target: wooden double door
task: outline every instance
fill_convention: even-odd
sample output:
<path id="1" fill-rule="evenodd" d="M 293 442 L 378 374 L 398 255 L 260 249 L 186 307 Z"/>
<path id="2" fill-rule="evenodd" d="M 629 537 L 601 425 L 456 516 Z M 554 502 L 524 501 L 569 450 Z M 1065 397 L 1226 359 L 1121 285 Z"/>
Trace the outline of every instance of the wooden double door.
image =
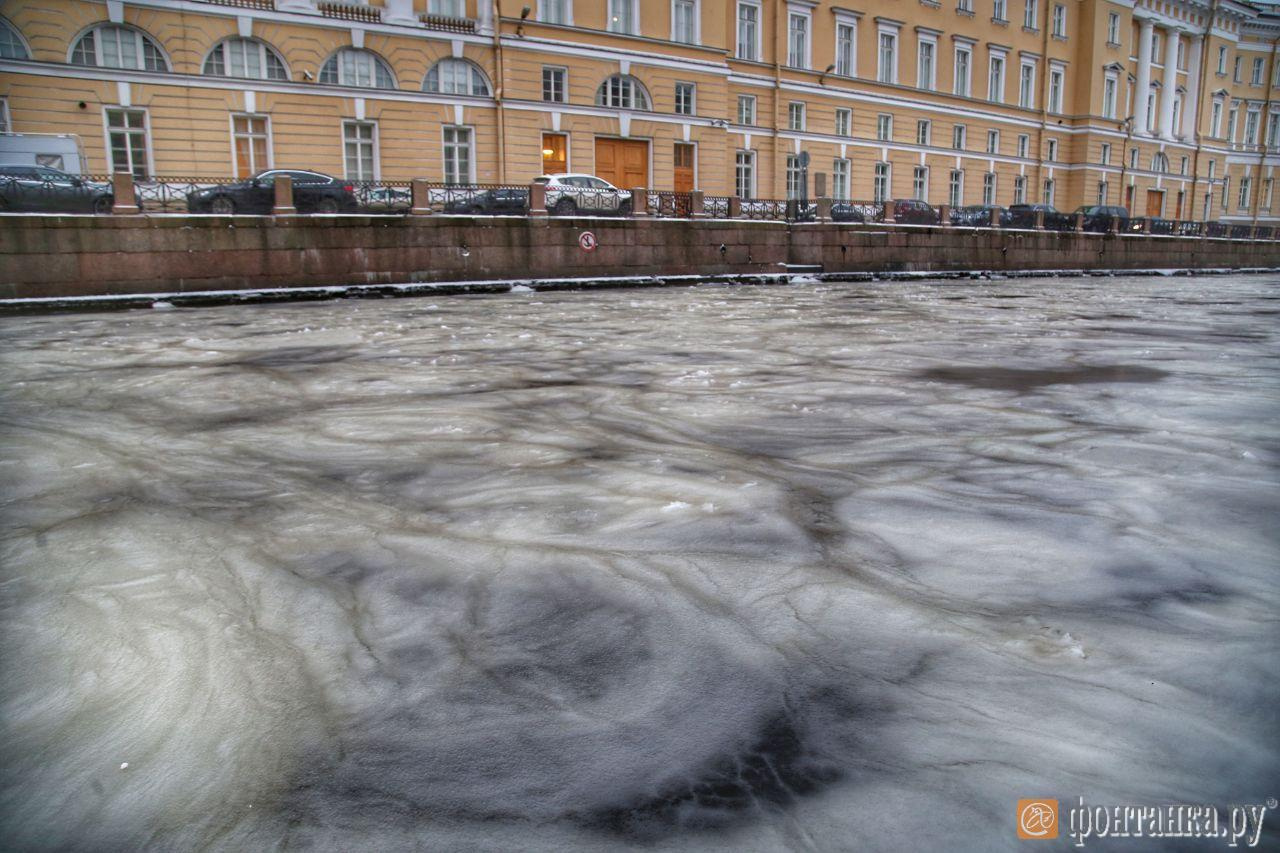
<path id="1" fill-rule="evenodd" d="M 595 145 L 595 175 L 622 189 L 630 189 L 636 187 L 648 187 L 649 142 L 642 140 L 634 140 L 611 138 L 597 138 Z"/>

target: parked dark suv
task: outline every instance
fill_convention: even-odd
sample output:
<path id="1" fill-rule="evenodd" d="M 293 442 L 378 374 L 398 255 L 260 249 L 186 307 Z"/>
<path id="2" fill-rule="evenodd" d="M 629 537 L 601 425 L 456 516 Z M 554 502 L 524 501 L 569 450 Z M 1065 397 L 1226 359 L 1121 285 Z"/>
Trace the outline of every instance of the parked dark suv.
<path id="1" fill-rule="evenodd" d="M 987 227 L 991 226 L 993 211 L 996 215 L 996 221 L 998 225 L 1005 226 L 1009 225 L 1010 216 L 1006 208 L 990 205 L 970 205 L 952 209 L 950 215 L 951 224 L 958 226 Z"/>
<path id="2" fill-rule="evenodd" d="M 1067 230 L 1074 227 L 1074 220 L 1071 215 L 1057 210 L 1052 205 L 1037 203 L 1033 204 L 1018 204 L 1012 205 L 1007 209 L 1010 216 L 1010 227 L 1019 228 L 1034 228 L 1036 224 L 1036 218 L 1037 212 L 1043 212 L 1043 228 L 1053 230 Z"/>
<path id="3" fill-rule="evenodd" d="M 1093 205 L 1079 207 L 1075 214 L 1083 214 L 1083 229 L 1089 232 L 1104 233 L 1110 231 L 1113 218 L 1118 221 L 1118 230 L 1122 232 L 1129 230 L 1130 217 L 1127 208 L 1120 206 Z"/>
<path id="4" fill-rule="evenodd" d="M 273 169 L 261 172 L 243 181 L 199 189 L 187 194 L 188 210 L 193 213 L 240 214 L 269 214 L 274 206 L 274 183 L 277 176 L 292 177 L 294 205 L 300 213 L 323 213 L 356 212 L 359 207 L 351 184 L 321 173 L 302 170 Z"/>
<path id="5" fill-rule="evenodd" d="M 110 185 L 92 182 L 51 167 L 27 165 L 0 165 L 0 211 L 61 212 L 78 212 L 109 213 L 113 205 L 113 191 Z"/>
<path id="6" fill-rule="evenodd" d="M 894 201 L 894 222 L 902 224 L 923 224 L 934 225 L 940 223 L 940 213 L 925 201 L 914 199 L 899 199 Z"/>

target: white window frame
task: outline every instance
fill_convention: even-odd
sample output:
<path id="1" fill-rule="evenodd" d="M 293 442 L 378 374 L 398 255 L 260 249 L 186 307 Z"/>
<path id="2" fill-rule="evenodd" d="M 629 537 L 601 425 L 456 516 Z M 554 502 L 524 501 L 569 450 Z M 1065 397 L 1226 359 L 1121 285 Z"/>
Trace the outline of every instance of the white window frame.
<path id="1" fill-rule="evenodd" d="M 740 94 L 737 96 L 738 102 L 738 110 L 737 115 L 739 126 L 755 126 L 756 122 L 757 108 L 757 96 L 751 95 Z M 750 121 L 744 121 L 744 107 L 748 108 Z"/>
<path id="2" fill-rule="evenodd" d="M 898 80 L 899 49 L 899 28 L 893 25 L 880 23 L 877 30 L 877 82 L 895 84 Z M 885 45 L 885 39 L 889 39 L 889 67 L 886 68 Z"/>
<path id="3" fill-rule="evenodd" d="M 118 105 L 103 105 L 102 112 L 105 151 L 108 168 L 113 173 L 119 171 L 112 162 L 111 129 L 108 115 L 110 111 L 142 112 L 143 116 L 143 147 L 146 160 L 145 167 L 145 174 L 149 177 L 155 175 L 152 139 L 152 132 L 149 108 L 127 106 Z M 132 147 L 128 147 L 130 163 L 128 165 L 133 166 L 132 159 Z M 131 131 L 124 131 L 133 135 Z"/>
<path id="4" fill-rule="evenodd" d="M 835 132 L 837 136 L 846 137 L 852 137 L 853 133 L 853 112 L 851 108 L 836 108 L 835 113 Z"/>
<path id="5" fill-rule="evenodd" d="M 1120 44 L 1120 17 L 1118 13 L 1109 11 L 1107 37 L 1107 43 L 1110 45 L 1116 45 Z"/>
<path id="6" fill-rule="evenodd" d="M 1013 197 L 1012 204 L 1026 204 L 1026 178 L 1023 174 L 1014 176 Z"/>
<path id="7" fill-rule="evenodd" d="M 676 81 L 673 88 L 674 106 L 674 111 L 676 115 L 697 116 L 697 87 L 695 83 L 686 81 Z M 683 87 L 688 93 L 688 111 L 683 111 L 680 109 L 681 103 L 681 93 Z"/>
<path id="8" fill-rule="evenodd" d="M 932 124 L 931 120 L 925 119 L 917 119 L 917 125 L 916 144 L 922 146 L 931 146 L 931 138 Z"/>
<path id="9" fill-rule="evenodd" d="M 1116 72 L 1107 72 L 1104 78 L 1102 105 L 1102 113 L 1105 118 L 1113 119 L 1117 117 L 1116 113 L 1119 87 L 1118 76 Z"/>
<path id="10" fill-rule="evenodd" d="M 807 128 L 807 106 L 805 102 L 797 101 L 792 101 L 788 103 L 788 116 L 787 129 L 791 131 L 804 132 Z M 799 121 L 796 120 L 798 116 Z"/>
<path id="11" fill-rule="evenodd" d="M 835 51 L 834 55 L 836 68 L 835 73 L 840 76 L 857 77 L 857 54 L 858 22 L 856 18 L 850 16 L 837 13 L 835 24 Z M 841 28 L 848 28 L 850 32 L 849 45 L 847 55 L 842 53 L 840 46 Z"/>
<path id="12" fill-rule="evenodd" d="M 1110 165 L 1111 155 L 1111 143 L 1105 143 L 1105 142 L 1100 145 L 1099 161 L 1101 165 Z"/>
<path id="13" fill-rule="evenodd" d="M 791 200 L 807 196 L 807 188 L 805 184 L 807 177 L 807 171 L 801 164 L 800 154 L 788 153 L 784 164 L 785 172 L 785 181 L 786 199 Z"/>
<path id="14" fill-rule="evenodd" d="M 893 115 L 890 113 L 877 113 L 876 134 L 877 141 L 892 141 L 893 135 Z"/>
<path id="15" fill-rule="evenodd" d="M 1059 141 L 1055 138 L 1050 138 L 1046 140 L 1046 160 L 1049 162 L 1058 162 L 1059 148 Z"/>
<path id="16" fill-rule="evenodd" d="M 1067 39 L 1067 13 L 1066 6 L 1061 3 L 1055 3 L 1053 10 L 1053 28 L 1052 35 L 1057 38 L 1063 39 Z"/>
<path id="17" fill-rule="evenodd" d="M 1252 65 L 1250 79 L 1250 86 L 1259 87 L 1262 85 L 1262 80 L 1264 73 L 1264 59 L 1260 57 L 1255 57 L 1252 61 Z"/>
<path id="18" fill-rule="evenodd" d="M 1251 201 L 1252 178 L 1246 175 L 1241 177 L 1238 187 L 1237 194 L 1237 210 L 1247 210 Z"/>
<path id="19" fill-rule="evenodd" d="M 557 0 L 564 12 L 564 19 L 560 21 L 551 21 L 547 11 L 548 0 L 538 0 L 538 22 L 557 24 L 567 26 L 573 26 L 573 0 Z"/>
<path id="20" fill-rule="evenodd" d="M 1016 156 L 1025 159 L 1029 157 L 1029 140 L 1030 138 L 1028 134 L 1019 134 L 1016 140 Z"/>
<path id="21" fill-rule="evenodd" d="M 1066 70 L 1064 66 L 1051 62 L 1049 70 L 1049 102 L 1047 106 L 1048 112 L 1055 114 L 1063 114 L 1063 104 L 1065 93 L 1065 84 Z"/>
<path id="22" fill-rule="evenodd" d="M 850 189 L 851 161 L 847 158 L 835 158 L 833 162 L 832 177 L 832 198 L 836 201 L 850 201 Z"/>
<path id="23" fill-rule="evenodd" d="M 1038 31 L 1038 10 L 1039 0 L 1025 0 L 1024 5 L 1024 17 L 1023 28 L 1029 31 Z"/>
<path id="24" fill-rule="evenodd" d="M 969 43 L 956 43 L 953 60 L 953 94 L 964 97 L 971 97 L 972 89 L 973 45 Z M 961 71 L 961 54 L 965 57 L 963 75 Z"/>
<path id="25" fill-rule="evenodd" d="M 913 166 L 912 181 L 912 198 L 927 202 L 929 195 L 929 184 L 930 170 L 928 166 L 920 165 Z"/>
<path id="26" fill-rule="evenodd" d="M 987 129 L 986 153 L 991 154 L 999 154 L 1000 137 L 1001 135 L 999 129 Z"/>
<path id="27" fill-rule="evenodd" d="M 787 35 L 787 66 L 792 68 L 807 69 L 812 68 L 812 50 L 813 26 L 811 8 L 788 4 L 786 17 Z M 802 38 L 802 42 L 797 45 L 796 40 L 797 32 Z M 799 30 L 793 29 L 798 22 L 802 25 Z"/>
<path id="28" fill-rule="evenodd" d="M 442 181 L 448 183 L 448 165 L 447 146 L 451 144 L 446 140 L 445 133 L 449 130 L 466 130 L 468 134 L 468 169 L 469 173 L 464 180 L 457 182 L 461 184 L 474 184 L 476 180 L 476 132 L 474 126 L 467 125 L 441 124 Z M 566 160 L 569 154 L 566 149 Z"/>
<path id="29" fill-rule="evenodd" d="M 1220 137 L 1224 102 L 1221 98 L 1215 98 L 1212 103 L 1211 112 L 1211 122 L 1210 135 L 1215 138 Z"/>
<path id="30" fill-rule="evenodd" d="M 1037 62 L 1033 59 L 1023 58 L 1019 64 L 1019 106 L 1025 108 L 1035 108 L 1035 83 Z"/>
<path id="31" fill-rule="evenodd" d="M 640 11 L 639 0 L 607 0 L 606 7 L 606 31 L 613 33 L 627 35 L 639 35 L 641 30 L 640 23 Z M 627 18 L 615 24 L 614 18 Z M 614 12 L 622 12 L 622 9 L 626 11 L 618 15 Z"/>
<path id="32" fill-rule="evenodd" d="M 266 144 L 266 162 L 262 164 L 252 163 L 249 172 L 249 176 L 265 170 L 274 168 L 272 125 L 269 115 L 260 113 L 234 112 L 229 114 L 228 118 L 231 137 L 231 170 L 228 174 L 237 175 L 237 141 L 242 138 L 250 140 L 250 151 L 252 160 L 252 140 L 258 138 L 264 139 Z M 263 134 L 256 134 L 251 132 L 247 134 L 238 134 L 235 126 L 237 118 L 253 121 L 260 120 L 264 122 L 265 130 Z"/>
<path id="33" fill-rule="evenodd" d="M 873 202 L 880 203 L 887 201 L 892 198 L 892 165 L 888 162 L 876 162 L 873 166 L 873 180 L 872 184 L 873 194 Z"/>
<path id="34" fill-rule="evenodd" d="M 1225 76 L 1227 72 L 1227 66 L 1228 50 L 1226 46 L 1220 45 L 1218 49 L 1218 58 L 1216 72 L 1219 75 Z"/>
<path id="35" fill-rule="evenodd" d="M 954 169 L 949 172 L 948 189 L 948 205 L 954 208 L 963 206 L 964 192 L 964 171 L 959 169 Z"/>
<path id="36" fill-rule="evenodd" d="M 1259 140 L 1259 132 L 1261 124 L 1261 110 L 1260 109 L 1248 109 L 1246 112 L 1246 118 L 1244 128 L 1244 143 L 1247 145 L 1257 145 Z"/>
<path id="37" fill-rule="evenodd" d="M 735 58 L 739 60 L 761 62 L 763 54 L 763 10 L 761 0 L 737 0 L 735 11 Z M 751 56 L 744 56 L 742 36 L 743 28 L 743 21 L 742 12 L 744 7 L 749 7 L 754 10 L 755 16 L 753 24 L 754 40 L 749 46 Z"/>
<path id="38" fill-rule="evenodd" d="M 543 103 L 568 103 L 568 68 L 564 66 L 546 65 L 542 65 L 542 81 Z M 561 93 L 561 98 L 557 100 L 547 100 L 546 95 L 547 71 L 560 73 Z"/>
<path id="39" fill-rule="evenodd" d="M 989 206 L 994 205 L 997 197 L 997 174 L 994 172 L 985 172 L 983 178 L 983 199 L 982 203 Z"/>
<path id="40" fill-rule="evenodd" d="M 967 146 L 967 125 L 957 124 L 953 126 L 952 150 L 965 150 Z"/>
<path id="41" fill-rule="evenodd" d="M 1101 206 L 1106 205 L 1109 191 L 1108 181 L 1102 180 L 1097 183 L 1097 198 L 1096 203 Z"/>
<path id="42" fill-rule="evenodd" d="M 1056 181 L 1052 178 L 1046 178 L 1043 183 L 1043 190 L 1042 199 L 1043 203 L 1052 207 L 1055 205 L 1056 191 Z"/>
<path id="43" fill-rule="evenodd" d="M 343 119 L 342 124 L 342 158 L 344 179 L 355 181 L 380 181 L 380 137 L 378 124 L 376 121 L 352 119 Z M 347 153 L 348 138 L 346 133 L 349 127 L 368 126 L 372 128 L 371 144 L 372 176 L 363 177 L 351 175 L 348 168 Z M 362 140 L 356 139 L 356 144 L 363 144 Z"/>
<path id="44" fill-rule="evenodd" d="M 923 33 L 918 36 L 917 53 L 917 88 L 932 91 L 936 89 L 936 82 L 938 47 L 936 35 Z M 925 51 L 926 45 L 928 49 L 928 69 L 924 69 Z"/>
<path id="45" fill-rule="evenodd" d="M 232 36 L 220 40 L 205 56 L 200 65 L 202 77 L 205 73 L 205 68 L 215 53 L 221 53 L 224 74 L 216 76 L 228 79 L 260 80 L 278 82 L 287 82 L 292 79 L 288 65 L 274 49 L 259 39 Z M 258 48 L 261 75 L 255 76 L 234 74 L 229 71 L 232 65 L 231 47 L 232 43 L 241 43 L 247 46 L 252 45 Z M 283 78 L 270 77 L 268 73 L 269 57 L 276 60 L 280 65 L 284 74 Z"/>
<path id="46" fill-rule="evenodd" d="M 85 67 L 109 68 L 125 71 L 149 71 L 146 64 L 146 54 L 144 42 L 149 42 L 156 51 L 164 66 L 159 72 L 151 70 L 151 73 L 171 72 L 173 66 L 172 61 L 159 41 L 142 29 L 127 24 L 99 23 L 85 29 L 72 38 L 67 55 L 67 62 L 75 65 L 72 58 L 82 39 L 90 34 L 93 35 L 95 61 L 93 66 L 78 66 Z M 108 65 L 103 62 L 104 32 L 129 31 L 137 38 L 135 42 L 137 67 Z"/>
<path id="47" fill-rule="evenodd" d="M 671 0 L 671 41 L 677 43 L 684 44 L 701 45 L 701 0 Z M 687 3 L 692 7 L 691 40 L 685 40 L 678 38 L 676 9 L 678 3 Z"/>
<path id="48" fill-rule="evenodd" d="M 752 199 L 756 197 L 756 151 L 749 149 L 736 149 L 735 156 L 734 190 L 737 198 Z M 746 195 L 741 193 L 742 185 L 742 176 L 745 169 L 747 179 Z"/>
<path id="49" fill-rule="evenodd" d="M 1008 23 L 1007 0 L 993 0 L 993 7 L 992 22 Z"/>
<path id="50" fill-rule="evenodd" d="M 12 132 L 12 123 L 7 98 L 0 96 L 0 133 L 8 133 Z"/>

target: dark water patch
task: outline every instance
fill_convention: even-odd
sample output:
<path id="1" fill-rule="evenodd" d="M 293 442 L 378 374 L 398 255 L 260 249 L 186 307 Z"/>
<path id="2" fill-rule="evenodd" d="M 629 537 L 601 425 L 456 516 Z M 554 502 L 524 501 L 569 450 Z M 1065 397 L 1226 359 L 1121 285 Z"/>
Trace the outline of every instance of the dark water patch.
<path id="1" fill-rule="evenodd" d="M 1147 367 L 1127 365 L 1089 366 L 1050 369 L 1018 368 L 976 366 L 970 367 L 939 367 L 917 372 L 915 377 L 928 381 L 938 381 L 996 390 L 1029 391 L 1045 386 L 1067 384 L 1132 383 L 1151 383 L 1160 381 L 1169 375 L 1166 371 Z"/>
<path id="2" fill-rule="evenodd" d="M 351 357 L 352 347 L 317 347 L 282 347 L 223 362 L 223 366 L 234 366 L 268 368 L 304 368 L 343 362 Z"/>

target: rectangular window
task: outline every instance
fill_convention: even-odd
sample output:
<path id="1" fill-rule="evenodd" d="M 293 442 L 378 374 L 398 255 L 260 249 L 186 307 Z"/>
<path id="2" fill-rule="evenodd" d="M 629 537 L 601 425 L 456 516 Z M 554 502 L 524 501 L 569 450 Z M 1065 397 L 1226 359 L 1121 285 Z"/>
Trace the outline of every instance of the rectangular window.
<path id="1" fill-rule="evenodd" d="M 0 97 L 0 133 L 9 133 L 11 128 L 7 100 Z"/>
<path id="2" fill-rule="evenodd" d="M 897 37 L 895 32 L 881 31 L 879 35 L 878 80 L 883 83 L 897 83 L 896 51 Z"/>
<path id="3" fill-rule="evenodd" d="M 1014 176 L 1013 200 L 1013 204 L 1026 204 L 1026 180 L 1025 176 Z"/>
<path id="4" fill-rule="evenodd" d="M 1109 45 L 1119 45 L 1119 36 L 1120 18 L 1118 13 L 1110 12 L 1108 18 L 1107 41 Z"/>
<path id="5" fill-rule="evenodd" d="M 1186 71 L 1185 43 L 1179 38 L 1176 47 L 1176 66 L 1177 70 Z"/>
<path id="6" fill-rule="evenodd" d="M 959 170 L 950 171 L 948 187 L 948 203 L 952 208 L 962 206 L 963 202 L 963 172 Z"/>
<path id="7" fill-rule="evenodd" d="M 931 90 L 935 88 L 935 57 L 936 43 L 931 40 L 921 40 L 918 44 L 917 86 L 922 89 Z"/>
<path id="8" fill-rule="evenodd" d="M 143 110 L 121 109 L 106 109 L 106 115 L 110 152 L 111 172 L 126 172 L 132 174 L 137 180 L 146 180 L 149 174 L 149 146 L 146 124 L 146 115 Z"/>
<path id="9" fill-rule="evenodd" d="M 1271 113 L 1268 118 L 1267 132 L 1266 137 L 1266 145 L 1269 147 L 1275 147 L 1280 140 L 1280 113 Z"/>
<path id="10" fill-rule="evenodd" d="M 1212 105 L 1211 112 L 1210 135 L 1214 137 L 1219 137 L 1221 129 L 1222 110 L 1223 104 L 1221 100 L 1215 100 Z"/>
<path id="11" fill-rule="evenodd" d="M 1019 106 L 1026 108 L 1034 108 L 1035 65 L 1024 61 L 1020 66 L 1019 93 Z"/>
<path id="12" fill-rule="evenodd" d="M 882 203 L 888 200 L 890 192 L 890 164 L 881 162 L 875 164 L 873 172 L 873 202 L 878 203 Z"/>
<path id="13" fill-rule="evenodd" d="M 953 133 L 952 148 L 958 150 L 964 150 L 966 146 L 966 139 L 967 133 L 965 125 L 955 125 L 953 128 Z"/>
<path id="14" fill-rule="evenodd" d="M 569 20 L 566 8 L 569 0 L 539 0 L 539 20 L 546 23 L 559 24 L 568 24 Z"/>
<path id="15" fill-rule="evenodd" d="M 1242 79 L 1242 57 L 1236 56 L 1234 61 L 1233 72 L 1233 82 L 1240 83 Z"/>
<path id="16" fill-rule="evenodd" d="M 1052 32 L 1055 37 L 1065 39 L 1067 36 L 1066 25 L 1067 11 L 1065 6 L 1061 4 L 1055 4 L 1053 8 L 1053 27 Z"/>
<path id="17" fill-rule="evenodd" d="M 1111 143 L 1101 143 L 1099 161 L 1103 165 L 1109 165 L 1111 157 Z"/>
<path id="18" fill-rule="evenodd" d="M 377 179 L 376 134 L 376 126 L 373 122 L 359 121 L 345 121 L 343 125 L 344 163 L 344 175 L 348 180 L 361 181 L 373 181 Z"/>
<path id="19" fill-rule="evenodd" d="M 891 114 L 879 114 L 877 117 L 877 133 L 876 138 L 880 141 L 891 141 L 892 137 L 892 120 L 893 118 Z"/>
<path id="20" fill-rule="evenodd" d="M 1249 145 L 1256 145 L 1258 141 L 1258 134 L 1260 118 L 1260 112 L 1253 110 L 1246 112 L 1245 135 L 1244 142 Z"/>
<path id="21" fill-rule="evenodd" d="M 1064 72 L 1061 68 L 1051 68 L 1050 76 L 1049 104 L 1048 108 L 1050 112 L 1061 114 L 1063 110 Z"/>
<path id="22" fill-rule="evenodd" d="M 626 34 L 637 34 L 637 12 L 635 0 L 608 0 L 607 19 L 607 31 Z"/>
<path id="23" fill-rule="evenodd" d="M 695 84 L 679 82 L 675 84 L 675 113 L 682 115 L 694 115 L 696 110 L 695 101 Z"/>
<path id="24" fill-rule="evenodd" d="M 735 161 L 735 194 L 741 199 L 749 199 L 754 197 L 755 187 L 755 152 L 747 150 L 737 150 Z"/>
<path id="25" fill-rule="evenodd" d="M 235 159 L 235 175 L 239 178 L 247 178 L 262 170 L 270 168 L 268 118 L 264 116 L 244 115 L 233 115 L 232 120 L 232 130 Z"/>
<path id="26" fill-rule="evenodd" d="M 1047 142 L 1047 154 L 1046 159 L 1050 162 L 1056 162 L 1058 159 L 1058 140 L 1054 139 L 1049 139 Z"/>
<path id="27" fill-rule="evenodd" d="M 567 135 L 559 133 L 543 133 L 542 138 L 542 168 L 543 174 L 551 175 L 568 172 L 567 146 Z"/>
<path id="28" fill-rule="evenodd" d="M 444 180 L 446 184 L 464 184 L 473 182 L 472 130 L 464 127 L 445 126 L 443 130 L 444 148 Z"/>
<path id="29" fill-rule="evenodd" d="M 679 43 L 694 44 L 698 41 L 697 10 L 695 0 L 673 0 L 672 11 L 672 40 Z"/>
<path id="30" fill-rule="evenodd" d="M 930 144 L 931 132 L 931 121 L 927 120 L 917 120 L 917 128 L 916 145 L 927 146 Z"/>
<path id="31" fill-rule="evenodd" d="M 1029 155 L 1029 136 L 1025 134 L 1022 134 L 1017 137 L 1017 156 L 1021 158 L 1027 158 Z"/>
<path id="32" fill-rule="evenodd" d="M 760 13 L 760 5 L 750 2 L 739 2 L 737 6 L 737 40 L 736 55 L 738 59 L 753 61 L 758 61 L 759 57 Z"/>
<path id="33" fill-rule="evenodd" d="M 1043 189 L 1043 203 L 1050 206 L 1054 206 L 1055 188 L 1055 181 L 1052 179 L 1045 179 Z"/>
<path id="34" fill-rule="evenodd" d="M 748 95 L 738 95 L 738 124 L 749 126 L 756 124 L 756 97 Z"/>
<path id="35" fill-rule="evenodd" d="M 1107 204 L 1108 184 L 1106 181 L 1099 181 L 1097 187 L 1096 204 L 1100 206 Z"/>
<path id="36" fill-rule="evenodd" d="M 1104 117 L 1116 119 L 1116 108 L 1118 85 L 1117 77 L 1109 76 L 1104 79 L 1102 111 Z"/>
<path id="37" fill-rule="evenodd" d="M 788 65 L 795 68 L 809 68 L 809 15 L 793 12 L 788 15 Z"/>
<path id="38" fill-rule="evenodd" d="M 1233 143 L 1236 139 L 1236 134 L 1238 118 L 1238 108 L 1234 106 L 1228 111 L 1227 130 L 1226 138 Z"/>
<path id="39" fill-rule="evenodd" d="M 845 108 L 837 108 L 835 112 L 835 131 L 837 135 L 847 137 L 852 136 L 852 110 Z"/>
<path id="40" fill-rule="evenodd" d="M 987 141 L 986 152 L 990 154 L 999 154 L 999 143 L 1000 135 L 998 130 L 987 130 Z"/>
<path id="41" fill-rule="evenodd" d="M 1218 57 L 1216 73 L 1220 75 L 1226 75 L 1227 57 L 1227 47 L 1223 46 L 1219 46 L 1218 51 Z"/>
<path id="42" fill-rule="evenodd" d="M 796 199 L 806 196 L 804 184 L 804 174 L 802 169 L 799 155 L 789 154 L 786 159 L 786 199 Z"/>
<path id="43" fill-rule="evenodd" d="M 1180 169 L 1179 173 L 1184 176 L 1188 175 L 1189 158 L 1186 156 L 1182 156 L 1180 159 Z"/>
<path id="44" fill-rule="evenodd" d="M 1231 179 L 1230 175 L 1225 175 L 1222 183 L 1221 206 L 1225 211 L 1229 207 L 1230 189 L 1230 183 Z"/>
<path id="45" fill-rule="evenodd" d="M 1003 55 L 994 55 L 990 57 L 988 100 L 995 102 L 1002 102 L 1004 94 L 1004 75 L 1005 59 Z"/>
<path id="46" fill-rule="evenodd" d="M 969 97 L 971 90 L 971 64 L 972 54 L 970 48 L 957 46 L 955 55 L 954 94 Z"/>
<path id="47" fill-rule="evenodd" d="M 1238 192 L 1238 209 L 1243 210 L 1248 208 L 1250 202 L 1251 188 L 1251 178 L 1247 177 L 1242 177 L 1240 181 Z"/>
<path id="48" fill-rule="evenodd" d="M 1035 31 L 1038 27 L 1038 0 L 1025 0 L 1024 7 L 1024 21 L 1023 25 L 1025 29 Z"/>
<path id="49" fill-rule="evenodd" d="M 836 30 L 836 40 L 835 71 L 836 75 L 852 77 L 856 74 L 856 56 L 855 52 L 856 44 L 856 34 L 855 25 L 851 23 L 837 23 Z"/>
<path id="50" fill-rule="evenodd" d="M 1270 211 L 1272 204 L 1273 178 L 1265 178 L 1263 184 L 1263 195 L 1261 204 L 1263 209 Z"/>
<path id="51" fill-rule="evenodd" d="M 917 166 L 913 168 L 912 191 L 912 197 L 918 200 L 926 201 L 928 196 L 928 168 L 923 166 Z"/>
<path id="52" fill-rule="evenodd" d="M 1130 154 L 1129 169 L 1138 169 L 1139 150 L 1136 147 L 1130 150 Z"/>
<path id="53" fill-rule="evenodd" d="M 996 174 L 992 172 L 988 172 L 984 174 L 983 183 L 983 204 L 990 206 L 995 204 L 996 192 Z"/>
<path id="54" fill-rule="evenodd" d="M 957 11 L 971 15 L 973 14 L 973 4 L 972 0 L 957 0 Z"/>
<path id="55" fill-rule="evenodd" d="M 833 199 L 837 201 L 847 201 L 850 197 L 850 160 L 842 158 L 838 158 L 833 161 L 832 181 L 833 185 Z"/>
<path id="56" fill-rule="evenodd" d="M 1263 58 L 1253 58 L 1250 85 L 1255 86 L 1261 86 L 1262 82 L 1264 63 Z"/>
<path id="57" fill-rule="evenodd" d="M 998 22 L 1007 22 L 1007 13 L 1006 0 L 993 0 L 993 11 L 992 20 Z"/>
<path id="58" fill-rule="evenodd" d="M 790 130 L 797 131 L 801 131 L 805 130 L 806 106 L 803 102 L 790 102 L 788 109 L 788 126 Z"/>
<path id="59" fill-rule="evenodd" d="M 567 88 L 566 84 L 567 74 L 567 69 L 561 67 L 543 66 L 542 71 L 542 88 L 544 101 L 563 103 L 567 100 Z"/>
<path id="60" fill-rule="evenodd" d="M 428 13 L 434 15 L 459 18 L 464 17 L 465 12 L 463 0 L 431 0 L 428 4 Z"/>

